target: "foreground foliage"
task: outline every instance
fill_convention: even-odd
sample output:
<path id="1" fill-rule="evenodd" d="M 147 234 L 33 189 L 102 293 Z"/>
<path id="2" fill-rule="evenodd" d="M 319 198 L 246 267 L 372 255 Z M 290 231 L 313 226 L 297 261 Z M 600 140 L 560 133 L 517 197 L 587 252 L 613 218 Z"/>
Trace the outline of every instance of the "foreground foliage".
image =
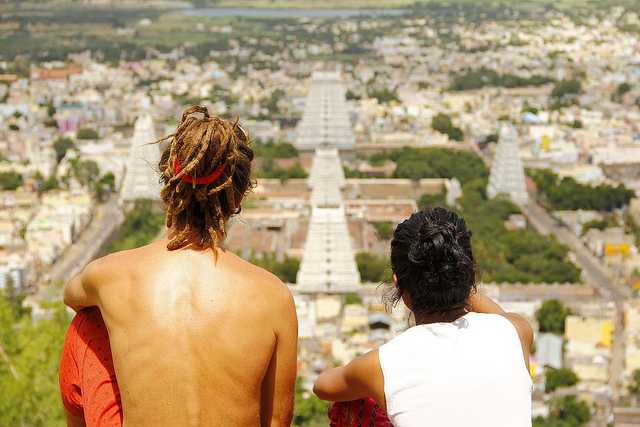
<path id="1" fill-rule="evenodd" d="M 60 303 L 51 306 L 47 318 L 38 320 L 33 319 L 29 311 L 12 303 L 5 295 L 0 295 L 0 397 L 0 425 L 20 427 L 64 426 L 64 418 L 58 390 L 58 372 L 59 358 L 65 334 L 70 318 Z"/>
<path id="2" fill-rule="evenodd" d="M 293 425 L 303 427 L 319 427 L 327 426 L 328 422 L 328 417 L 329 403 L 321 400 L 311 393 L 306 392 L 302 387 L 300 379 L 299 377 L 296 382 L 295 393 L 294 410 Z"/>

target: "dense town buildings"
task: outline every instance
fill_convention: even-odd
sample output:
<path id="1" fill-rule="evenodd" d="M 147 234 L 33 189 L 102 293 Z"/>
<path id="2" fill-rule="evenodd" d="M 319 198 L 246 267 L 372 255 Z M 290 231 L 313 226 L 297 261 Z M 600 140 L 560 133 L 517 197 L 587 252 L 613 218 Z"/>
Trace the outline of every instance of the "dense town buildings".
<path id="1" fill-rule="evenodd" d="M 616 9 L 577 20 L 556 11 L 536 19 L 463 21 L 444 28 L 430 14 L 388 18 L 298 19 L 268 22 L 271 30 L 258 38 L 239 22 L 189 22 L 202 37 L 225 39 L 225 46 L 207 46 L 204 55 L 183 44 L 139 58 L 106 61 L 96 51 L 32 64 L 27 73 L 15 71 L 13 58 L 0 61 L 0 287 L 37 291 L 92 225 L 111 220 L 108 208 L 118 200 L 158 199 L 158 145 L 144 145 L 172 132 L 185 105 L 204 104 L 214 113 L 241 121 L 257 144 L 288 142 L 298 149 L 286 155 L 258 155 L 256 161 L 257 188 L 229 231 L 228 247 L 247 258 L 272 257 L 277 262 L 298 259 L 301 265 L 289 281 L 295 294 L 303 344 L 300 351 L 301 371 L 306 387 L 322 368 L 364 352 L 407 327 L 410 319 L 401 307 L 387 314 L 380 300 L 385 289 L 363 275 L 361 253 L 387 258 L 389 238 L 383 230 L 408 216 L 425 200 L 460 208 L 466 193 L 485 192 L 489 199 L 505 193 L 524 209 L 496 222 L 508 232 L 528 231 L 553 235 L 570 249 L 568 257 L 583 268 L 580 284 L 536 283 L 487 283 L 482 286 L 509 309 L 525 315 L 540 331 L 534 365 L 536 414 L 547 415 L 549 393 L 545 392 L 546 366 L 572 369 L 581 380 L 572 391 L 596 405 L 598 420 L 610 420 L 615 405 L 626 402 L 634 371 L 640 367 L 637 289 L 640 285 L 640 204 L 636 196 L 640 174 L 640 54 L 638 34 L 624 30 L 638 19 L 635 14 Z M 478 181 L 434 168 L 424 172 L 422 161 L 400 161 L 401 149 L 441 149 L 478 156 L 492 171 Z M 535 314 L 550 299 L 558 299 L 571 309 L 560 330 L 543 331 Z M 632 190 L 630 203 L 601 204 L 621 184 Z M 130 22 L 118 31 L 144 36 L 158 22 Z M 606 273 L 606 282 L 590 279 L 585 259 Z M 513 267 L 552 269 L 538 258 L 530 258 Z M 596 202 L 575 196 L 581 192 L 606 195 Z M 548 221 L 533 215 L 538 202 Z M 545 169 L 554 175 L 535 175 Z"/>

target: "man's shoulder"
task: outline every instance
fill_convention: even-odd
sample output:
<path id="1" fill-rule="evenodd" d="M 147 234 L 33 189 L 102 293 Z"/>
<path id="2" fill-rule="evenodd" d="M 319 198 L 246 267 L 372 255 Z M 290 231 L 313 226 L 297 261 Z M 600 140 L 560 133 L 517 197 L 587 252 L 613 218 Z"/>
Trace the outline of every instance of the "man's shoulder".
<path id="1" fill-rule="evenodd" d="M 279 278 L 271 272 L 261 267 L 251 263 L 238 257 L 238 261 L 252 288 L 263 294 L 266 293 L 272 298 L 272 302 L 278 302 L 287 303 L 291 300 L 292 296 L 288 286 Z"/>
<path id="2" fill-rule="evenodd" d="M 96 259 L 87 264 L 83 272 L 83 278 L 95 283 L 100 283 L 107 279 L 113 280 L 120 277 L 136 265 L 136 259 L 141 257 L 142 248 L 136 248 L 112 253 Z"/>

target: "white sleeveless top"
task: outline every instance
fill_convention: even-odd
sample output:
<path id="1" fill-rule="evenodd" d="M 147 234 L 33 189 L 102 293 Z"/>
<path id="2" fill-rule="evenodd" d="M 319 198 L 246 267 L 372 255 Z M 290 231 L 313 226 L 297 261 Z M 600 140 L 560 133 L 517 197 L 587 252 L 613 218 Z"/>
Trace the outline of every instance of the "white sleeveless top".
<path id="1" fill-rule="evenodd" d="M 395 427 L 421 427 L 425 426 L 444 427 L 528 427 L 532 425 L 531 403 L 532 383 L 524 361 L 521 344 L 516 330 L 510 321 L 502 316 L 493 314 L 469 313 L 451 323 L 438 323 L 414 326 L 379 348 L 379 358 L 384 378 L 384 389 L 388 415 Z"/>

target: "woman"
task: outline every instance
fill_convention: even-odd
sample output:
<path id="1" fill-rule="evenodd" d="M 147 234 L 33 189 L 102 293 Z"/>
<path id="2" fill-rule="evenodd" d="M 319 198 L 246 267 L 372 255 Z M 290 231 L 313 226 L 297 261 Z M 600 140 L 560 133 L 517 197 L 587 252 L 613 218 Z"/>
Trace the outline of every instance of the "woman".
<path id="1" fill-rule="evenodd" d="M 532 329 L 525 319 L 515 314 L 504 312 L 496 303 L 476 292 L 476 272 L 471 246 L 471 234 L 462 218 L 445 208 L 431 208 L 414 214 L 396 227 L 391 246 L 391 262 L 395 287 L 394 302 L 403 301 L 413 314 L 416 325 L 382 346 L 354 360 L 346 366 L 329 370 L 320 375 L 313 391 L 322 399 L 340 402 L 372 397 L 387 414 L 395 427 L 433 426 L 518 427 L 531 425 L 531 380 L 528 370 L 528 361 L 533 339 Z"/>

